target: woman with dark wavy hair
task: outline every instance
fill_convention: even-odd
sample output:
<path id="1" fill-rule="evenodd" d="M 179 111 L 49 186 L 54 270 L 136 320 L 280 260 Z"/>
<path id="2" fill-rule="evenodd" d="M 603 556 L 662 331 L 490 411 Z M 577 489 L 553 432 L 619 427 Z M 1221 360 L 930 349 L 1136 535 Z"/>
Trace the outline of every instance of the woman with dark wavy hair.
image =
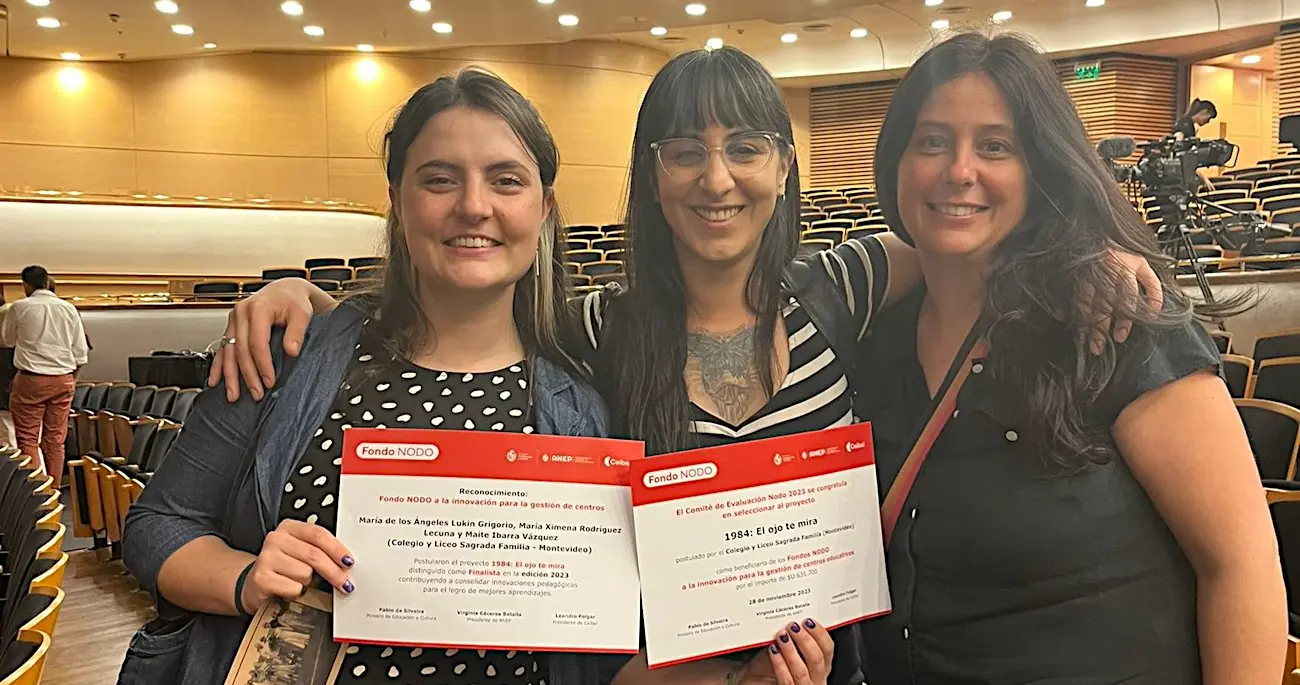
<path id="1" fill-rule="evenodd" d="M 974 357 L 956 405 L 912 487 L 887 555 L 894 613 L 864 625 L 868 682 L 875 684 L 1070 683 L 1276 685 L 1283 668 L 1287 615 L 1275 539 L 1249 443 L 1218 369 L 1219 355 L 1166 266 L 1159 271 L 1167 294 L 1162 312 L 1135 308 L 1113 294 L 1121 278 L 1106 255 L 1112 244 L 1164 265 L 1156 244 L 1093 150 L 1075 109 L 1049 61 L 1023 38 L 966 33 L 948 39 L 923 55 L 897 87 L 879 139 L 874 163 L 882 209 L 893 230 L 916 247 L 925 283 L 877 319 L 867 343 L 866 370 L 881 390 L 870 398 L 865 416 L 874 422 L 881 488 L 889 488 L 935 393 L 973 330 L 987 342 L 987 355 Z M 1136 322 L 1129 342 L 1093 355 L 1085 340 L 1094 323 L 1070 305 L 1080 286 L 1102 294 L 1118 316 Z"/>

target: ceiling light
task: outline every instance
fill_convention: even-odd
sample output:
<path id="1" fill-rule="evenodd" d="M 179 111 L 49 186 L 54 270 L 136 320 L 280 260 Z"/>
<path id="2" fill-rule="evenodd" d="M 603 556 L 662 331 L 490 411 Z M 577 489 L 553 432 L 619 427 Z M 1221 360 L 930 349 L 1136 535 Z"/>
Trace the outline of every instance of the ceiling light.
<path id="1" fill-rule="evenodd" d="M 797 42 L 798 38 L 797 34 L 791 33 L 786 33 L 781 36 L 781 41 L 784 43 L 792 43 Z"/>
<path id="2" fill-rule="evenodd" d="M 215 49 L 219 46 L 215 43 L 211 42 L 206 42 L 208 43 L 204 43 L 203 48 L 208 50 Z"/>
<path id="3" fill-rule="evenodd" d="M 67 61 L 79 61 L 82 59 L 80 54 L 75 52 L 65 52 L 60 55 L 60 59 Z"/>
<path id="4" fill-rule="evenodd" d="M 570 27 L 578 25 L 579 19 L 576 15 L 568 14 L 563 14 L 558 17 L 558 21 L 562 26 Z"/>
<path id="5" fill-rule="evenodd" d="M 931 25 L 932 29 L 939 30 L 946 30 L 949 26 L 949 21 L 946 19 L 939 19 L 932 22 Z"/>
<path id="6" fill-rule="evenodd" d="M 357 50 L 361 52 L 374 52 L 374 46 L 370 44 L 358 44 L 356 47 Z"/>
<path id="7" fill-rule="evenodd" d="M 1085 5 L 1087 7 L 1099 7 L 1104 5 L 1106 0 L 1086 0 Z"/>
<path id="8" fill-rule="evenodd" d="M 650 30 L 651 35 L 656 36 L 662 36 L 667 35 L 668 31 L 665 27 L 659 26 L 654 26 Z"/>
<path id="9" fill-rule="evenodd" d="M 688 15 L 693 16 L 700 16 L 705 14 L 707 9 L 705 5 L 700 3 L 693 3 L 686 5 L 685 10 Z"/>
<path id="10" fill-rule="evenodd" d="M 295 0 L 287 0 L 279 6 L 283 13 L 292 16 L 301 16 L 304 12 L 303 6 Z"/>
<path id="11" fill-rule="evenodd" d="M 866 37 L 868 34 L 868 30 L 861 27 L 851 29 L 850 36 L 855 39 L 862 38 Z"/>
<path id="12" fill-rule="evenodd" d="M 61 23 L 57 18 L 49 17 L 39 17 L 36 22 L 40 27 L 49 29 L 61 27 Z"/>
<path id="13" fill-rule="evenodd" d="M 434 32 L 440 34 L 449 34 L 453 32 L 453 27 L 450 23 L 444 22 L 436 22 L 431 27 Z"/>
<path id="14" fill-rule="evenodd" d="M 724 44 L 723 39 L 719 37 L 710 37 L 706 42 L 706 48 L 710 50 L 714 50 L 722 48 Z"/>
<path id="15" fill-rule="evenodd" d="M 192 26 L 184 24 L 174 24 L 171 28 L 174 33 L 181 35 L 191 35 L 195 32 Z"/>
<path id="16" fill-rule="evenodd" d="M 930 7 L 942 5 L 945 0 L 925 0 L 925 5 Z"/>
<path id="17" fill-rule="evenodd" d="M 539 4 L 548 5 L 554 4 L 555 0 L 537 0 Z"/>
<path id="18" fill-rule="evenodd" d="M 179 10 L 178 4 L 172 0 L 159 0 L 153 4 L 157 11 L 166 14 L 176 14 Z"/>
<path id="19" fill-rule="evenodd" d="M 996 11 L 992 16 L 992 21 L 1000 23 L 1008 21 L 1012 18 L 1013 14 L 1011 11 L 1007 10 Z"/>
<path id="20" fill-rule="evenodd" d="M 50 0 L 27 0 L 27 4 L 37 7 L 45 7 L 50 4 Z"/>
<path id="21" fill-rule="evenodd" d="M 432 5 L 429 0 L 410 0 L 409 5 L 412 10 L 423 13 L 431 11 Z"/>
<path id="22" fill-rule="evenodd" d="M 319 37 L 324 35 L 325 31 L 321 26 L 314 25 L 303 26 L 303 31 L 306 35 L 314 37 Z"/>
<path id="23" fill-rule="evenodd" d="M 1260 55 L 1246 55 L 1240 61 L 1244 64 L 1256 64 L 1260 63 L 1262 59 Z"/>

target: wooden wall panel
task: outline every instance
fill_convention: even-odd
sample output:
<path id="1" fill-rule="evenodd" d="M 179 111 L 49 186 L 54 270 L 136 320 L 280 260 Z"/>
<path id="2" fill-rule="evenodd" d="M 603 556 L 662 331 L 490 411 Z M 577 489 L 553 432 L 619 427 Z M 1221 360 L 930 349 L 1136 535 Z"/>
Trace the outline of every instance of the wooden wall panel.
<path id="1" fill-rule="evenodd" d="M 810 167 L 805 188 L 823 188 L 871 184 L 873 180 L 872 162 L 877 138 L 896 85 L 891 83 L 872 83 L 812 89 L 809 100 L 809 127 Z"/>
<path id="2" fill-rule="evenodd" d="M 804 184 L 810 177 L 811 162 L 810 157 L 809 127 L 810 107 L 810 88 L 784 88 L 783 93 L 791 118 L 795 149 Z"/>
<path id="3" fill-rule="evenodd" d="M 277 54 L 211 55 L 189 59 L 131 63 L 83 64 L 0 58 L 0 188 L 79 190 L 84 192 L 259 197 L 290 201 L 329 198 L 385 207 L 387 194 L 380 162 L 382 136 L 392 118 L 415 88 L 471 64 L 483 66 L 506 79 L 535 103 L 558 142 L 562 157 L 561 186 L 574 189 L 558 198 L 573 222 L 602 223 L 614 221 L 623 183 L 637 111 L 650 80 L 668 57 L 662 52 L 630 44 L 580 41 L 561 45 L 485 47 L 418 55 L 311 55 Z M 572 183 L 571 177 L 593 178 L 598 192 Z M 613 198 L 587 196 L 620 189 Z"/>
<path id="4" fill-rule="evenodd" d="M 1281 117 L 1300 114 L 1300 27 L 1288 26 L 1276 37 L 1274 42 L 1277 61 L 1276 74 L 1277 114 Z M 1294 150 L 1293 146 L 1278 142 L 1277 147 L 1278 154 L 1286 154 Z M 1275 134 L 1272 140 L 1278 140 Z"/>

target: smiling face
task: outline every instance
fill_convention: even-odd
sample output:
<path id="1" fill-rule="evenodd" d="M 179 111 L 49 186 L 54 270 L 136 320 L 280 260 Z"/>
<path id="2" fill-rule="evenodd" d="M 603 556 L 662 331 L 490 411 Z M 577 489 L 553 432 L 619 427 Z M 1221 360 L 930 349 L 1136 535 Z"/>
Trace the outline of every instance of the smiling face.
<path id="1" fill-rule="evenodd" d="M 550 200 L 540 180 L 539 168 L 506 121 L 496 115 L 459 105 L 446 110 L 429 120 L 409 147 L 399 187 L 390 187 L 390 197 L 423 292 L 430 293 L 500 290 L 513 291 L 514 284 L 526 274 L 534 262 Z"/>
<path id="2" fill-rule="evenodd" d="M 925 102 L 898 168 L 898 211 L 905 228 L 919 251 L 986 262 L 996 246 L 1014 229 L 1025 215 L 1028 199 L 1027 173 L 1012 115 L 997 87 L 985 74 L 975 73 L 958 77 L 936 89 Z"/>
<path id="3" fill-rule="evenodd" d="M 657 143 L 657 199 L 672 232 L 679 259 L 684 262 L 735 263 L 752 262 L 785 185 L 790 166 L 788 146 L 774 134 L 751 131 L 732 131 L 711 123 L 699 135 L 665 140 Z"/>

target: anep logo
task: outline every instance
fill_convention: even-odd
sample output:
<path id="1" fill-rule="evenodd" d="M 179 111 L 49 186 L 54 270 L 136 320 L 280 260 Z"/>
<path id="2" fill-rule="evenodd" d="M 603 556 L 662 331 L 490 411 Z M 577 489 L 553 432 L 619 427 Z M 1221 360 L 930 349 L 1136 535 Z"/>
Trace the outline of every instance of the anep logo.
<path id="1" fill-rule="evenodd" d="M 617 458 L 612 456 L 605 456 L 602 463 L 606 467 L 619 467 L 624 468 L 630 466 L 630 462 L 626 460 Z"/>
<path id="2" fill-rule="evenodd" d="M 368 459 L 411 460 L 431 461 L 437 459 L 441 452 L 435 444 L 361 443 L 357 448 L 356 453 L 359 458 Z"/>
<path id="3" fill-rule="evenodd" d="M 646 473 L 643 479 L 643 483 L 646 487 L 651 488 L 680 483 L 710 479 L 716 476 L 718 470 L 716 464 L 710 462 L 654 471 Z"/>

